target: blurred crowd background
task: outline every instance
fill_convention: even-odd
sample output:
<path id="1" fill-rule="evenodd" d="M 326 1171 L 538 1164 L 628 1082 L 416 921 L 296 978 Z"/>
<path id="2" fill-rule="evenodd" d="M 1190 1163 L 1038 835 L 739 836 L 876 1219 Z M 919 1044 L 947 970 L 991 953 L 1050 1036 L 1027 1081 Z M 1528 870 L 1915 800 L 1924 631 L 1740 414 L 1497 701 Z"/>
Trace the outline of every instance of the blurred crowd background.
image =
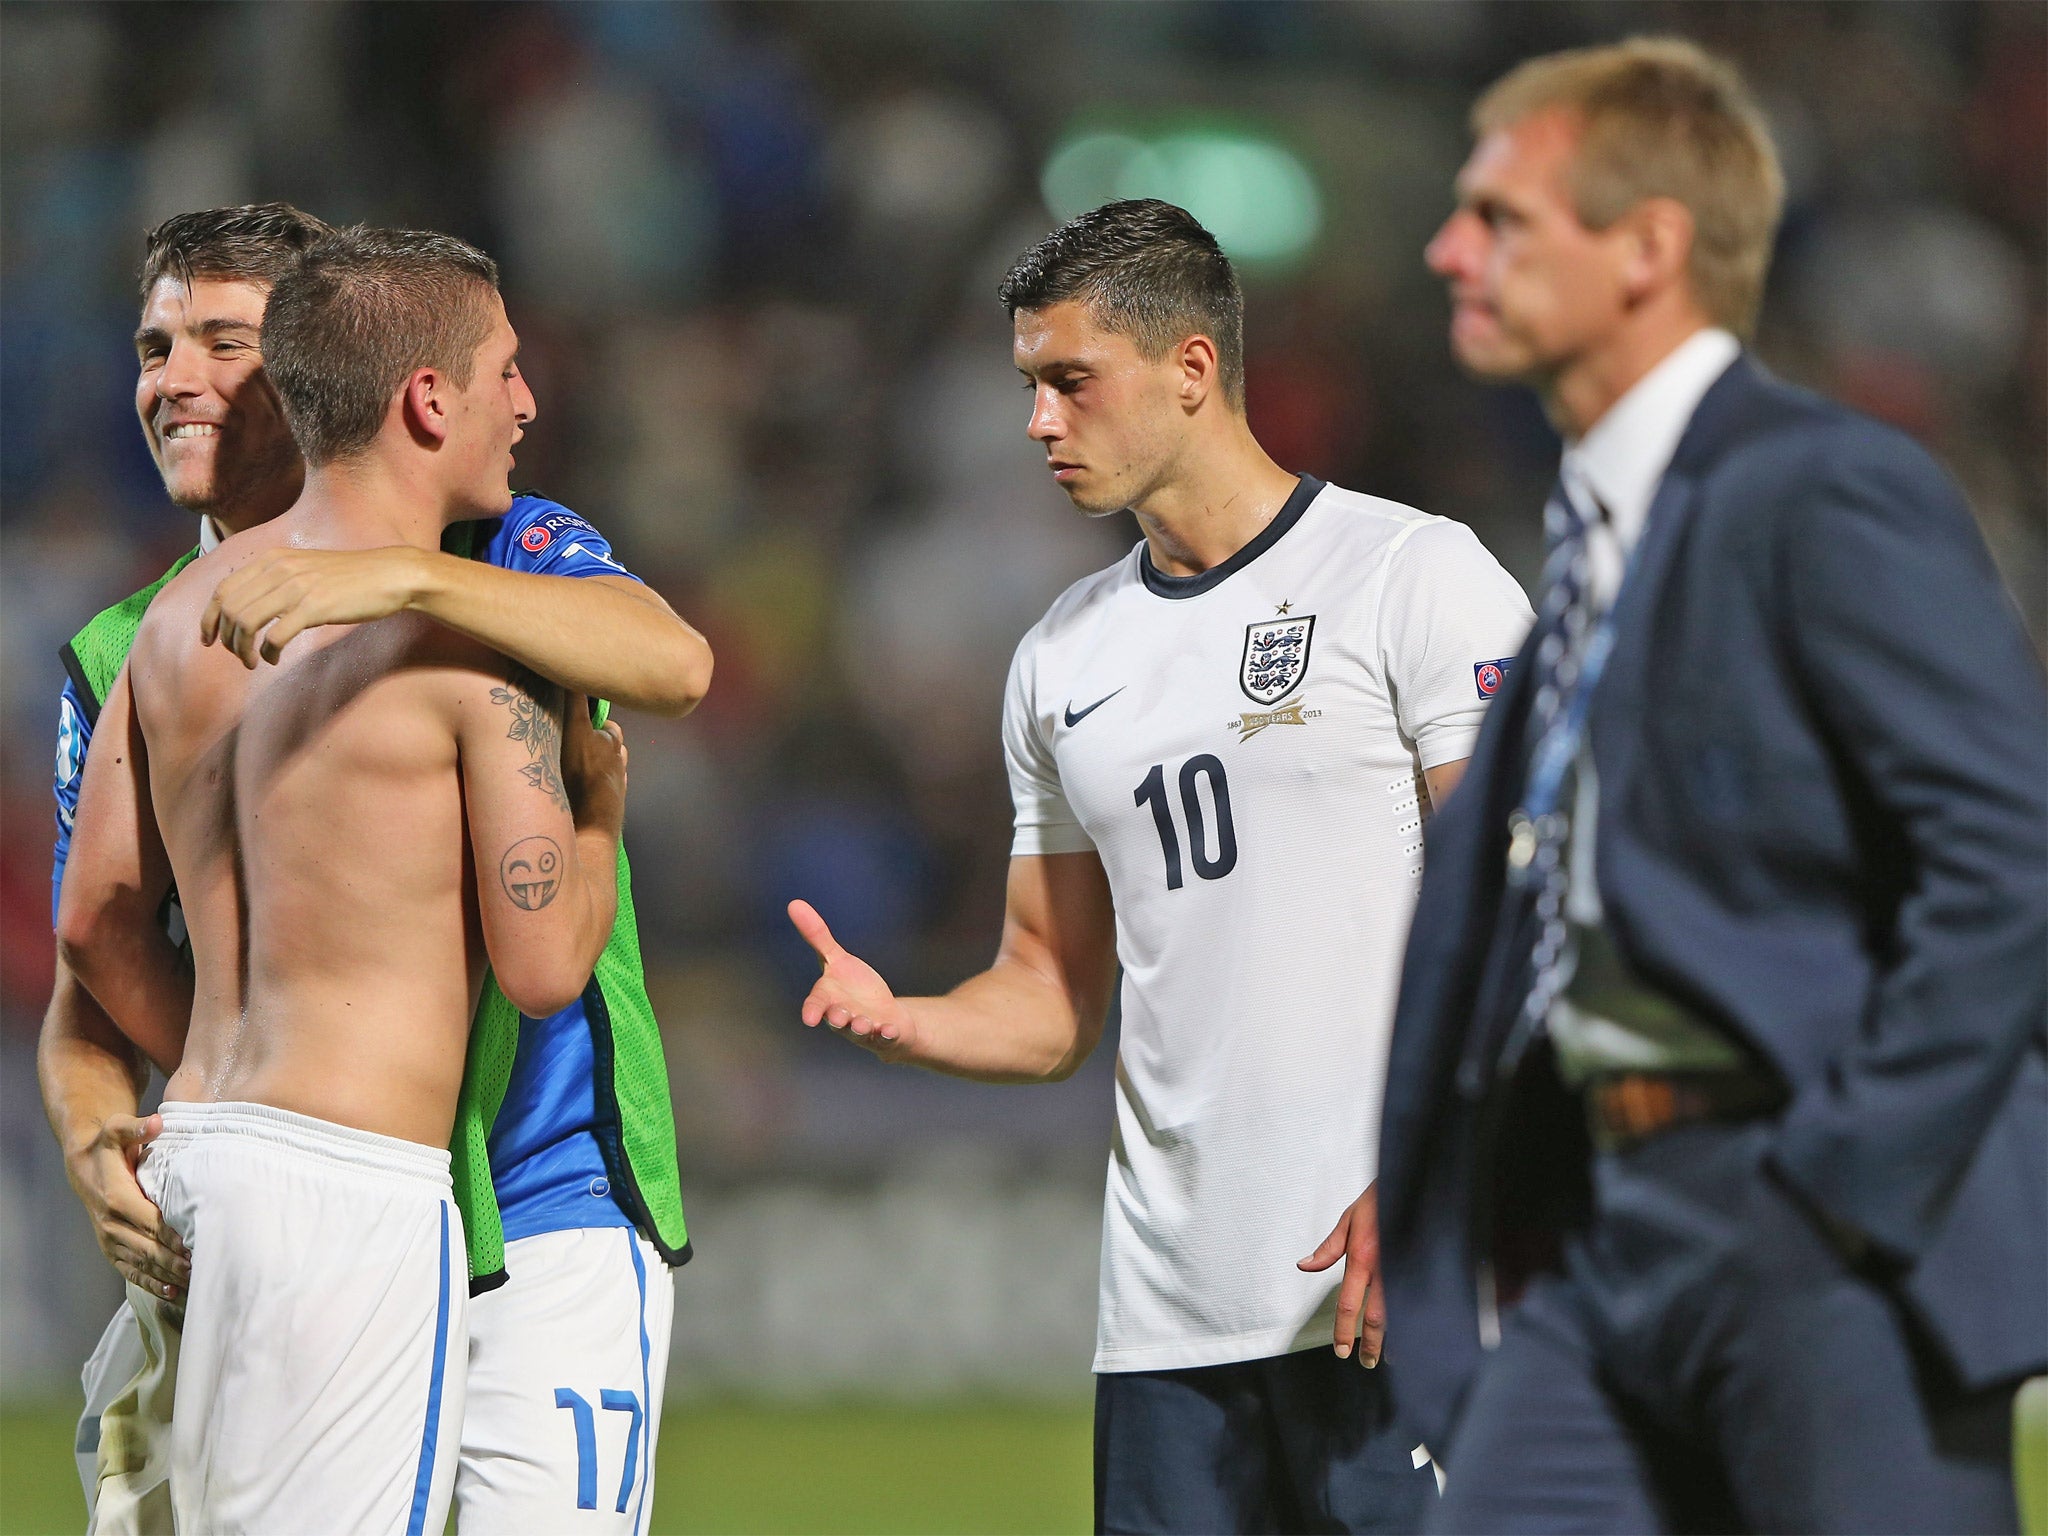
<path id="1" fill-rule="evenodd" d="M 192 544 L 192 520 L 165 503 L 132 415 L 134 275 L 145 228 L 192 207 L 285 197 L 327 218 L 449 229 L 495 253 L 541 414 L 521 450 L 521 480 L 586 514 L 716 648 L 714 693 L 687 721 L 625 720 L 634 760 L 629 831 L 645 950 L 670 1054 L 697 1259 L 680 1275 L 673 1392 L 1085 1392 L 1113 1039 L 1066 1085 L 998 1090 L 886 1068 L 797 1021 L 815 967 L 781 914 L 801 894 L 903 991 L 943 987 L 988 962 L 998 934 L 1010 820 L 996 722 L 1010 651 L 1058 590 L 1129 548 L 1132 522 L 1081 520 L 1042 470 L 993 287 L 1011 259 L 1057 220 L 1115 195 L 1164 195 L 1191 206 L 1239 258 L 1247 290 L 1250 416 L 1281 463 L 1468 522 L 1526 584 L 1557 446 L 1530 397 L 1462 381 L 1445 353 L 1446 306 L 1419 253 L 1448 206 L 1474 91 L 1526 54 L 1653 29 L 1685 32 L 1739 60 L 1770 113 L 1791 193 L 1759 346 L 1771 366 L 1900 424 L 1959 475 L 2037 640 L 2043 635 L 2048 9 L 2029 3 L 1624 4 L 1334 1 L 592 4 L 9 4 L 0 9 L 0 530 L 0 848 L 0 1393 L 61 1391 L 119 1294 L 65 1185 L 36 1097 L 32 1047 L 49 986 L 50 782 L 61 640 Z"/>

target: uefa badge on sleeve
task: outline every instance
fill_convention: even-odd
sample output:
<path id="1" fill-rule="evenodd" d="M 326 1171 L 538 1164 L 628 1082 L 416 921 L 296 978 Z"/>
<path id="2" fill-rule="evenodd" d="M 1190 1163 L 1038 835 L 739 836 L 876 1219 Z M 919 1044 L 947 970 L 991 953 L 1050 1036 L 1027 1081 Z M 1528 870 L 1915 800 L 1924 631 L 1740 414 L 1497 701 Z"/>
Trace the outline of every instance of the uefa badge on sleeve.
<path id="1" fill-rule="evenodd" d="M 1491 699 L 1501 691 L 1515 659 L 1509 657 L 1474 664 L 1475 684 L 1480 699 Z"/>
<path id="2" fill-rule="evenodd" d="M 531 553 L 538 553 L 546 549 L 553 541 L 553 534 L 546 527 L 536 524 L 526 529 L 519 541 L 522 547 Z"/>

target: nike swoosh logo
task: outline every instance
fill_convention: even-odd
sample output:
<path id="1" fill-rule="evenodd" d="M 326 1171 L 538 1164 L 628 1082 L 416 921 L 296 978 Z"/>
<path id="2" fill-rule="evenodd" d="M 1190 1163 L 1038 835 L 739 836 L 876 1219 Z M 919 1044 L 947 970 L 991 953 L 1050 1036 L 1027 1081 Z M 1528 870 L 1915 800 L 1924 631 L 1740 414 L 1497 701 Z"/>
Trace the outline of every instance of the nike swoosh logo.
<path id="1" fill-rule="evenodd" d="M 1070 728 L 1076 725 L 1094 711 L 1122 692 L 1125 688 L 1120 688 L 1076 713 L 1070 704 L 1065 708 L 1064 715 L 1065 725 Z"/>

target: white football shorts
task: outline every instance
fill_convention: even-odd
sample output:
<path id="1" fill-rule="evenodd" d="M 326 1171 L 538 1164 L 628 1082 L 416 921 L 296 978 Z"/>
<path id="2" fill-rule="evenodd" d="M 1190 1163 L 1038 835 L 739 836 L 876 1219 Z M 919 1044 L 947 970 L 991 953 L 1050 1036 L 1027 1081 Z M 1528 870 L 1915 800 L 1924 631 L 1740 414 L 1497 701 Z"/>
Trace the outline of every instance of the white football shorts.
<path id="1" fill-rule="evenodd" d="M 463 1407 L 467 1292 L 464 1236 L 451 1193 L 448 1152 L 260 1105 L 165 1103 L 162 1134 L 148 1147 L 139 1171 L 141 1186 L 183 1238 L 194 1260 L 177 1365 L 170 1459 L 171 1502 L 178 1530 L 211 1533 L 441 1536 L 452 1493 Z"/>
<path id="2" fill-rule="evenodd" d="M 170 1501 L 171 1423 L 183 1309 L 130 1284 L 127 1302 L 117 1311 L 81 1374 L 86 1399 L 75 1444 L 91 1536 L 174 1536 Z"/>
<path id="3" fill-rule="evenodd" d="M 571 1229 L 514 1240 L 506 1245 L 507 1283 L 469 1300 L 469 1371 L 456 1499 L 457 1530 L 465 1536 L 539 1536 L 573 1530 L 586 1536 L 639 1536 L 652 1513 L 655 1441 L 661 1413 L 674 1303 L 674 1276 L 647 1240 L 631 1228 Z"/>
<path id="4" fill-rule="evenodd" d="M 87 1506 L 89 1527 L 96 1498 L 98 1455 L 104 1411 L 147 1366 L 136 1318 L 125 1301 L 114 1314 L 81 1371 L 84 1404 L 76 1429 L 74 1452 Z"/>

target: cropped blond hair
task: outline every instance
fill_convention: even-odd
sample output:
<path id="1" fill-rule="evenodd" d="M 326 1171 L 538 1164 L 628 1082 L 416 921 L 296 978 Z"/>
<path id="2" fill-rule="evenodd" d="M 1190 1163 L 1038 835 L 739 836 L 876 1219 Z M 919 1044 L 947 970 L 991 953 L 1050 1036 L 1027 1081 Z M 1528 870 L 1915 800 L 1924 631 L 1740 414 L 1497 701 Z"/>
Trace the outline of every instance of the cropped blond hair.
<path id="1" fill-rule="evenodd" d="M 1489 88 L 1472 108 L 1472 130 L 1481 137 L 1546 111 L 1562 110 L 1578 120 L 1583 134 L 1567 178 L 1578 216 L 1589 229 L 1603 230 L 1646 198 L 1669 197 L 1689 209 L 1696 229 L 1688 269 L 1696 299 L 1713 321 L 1747 338 L 1754 328 L 1783 202 L 1783 176 L 1763 116 L 1733 67 L 1682 38 L 1641 37 L 1616 44 L 1558 52 L 1525 61 Z"/>

